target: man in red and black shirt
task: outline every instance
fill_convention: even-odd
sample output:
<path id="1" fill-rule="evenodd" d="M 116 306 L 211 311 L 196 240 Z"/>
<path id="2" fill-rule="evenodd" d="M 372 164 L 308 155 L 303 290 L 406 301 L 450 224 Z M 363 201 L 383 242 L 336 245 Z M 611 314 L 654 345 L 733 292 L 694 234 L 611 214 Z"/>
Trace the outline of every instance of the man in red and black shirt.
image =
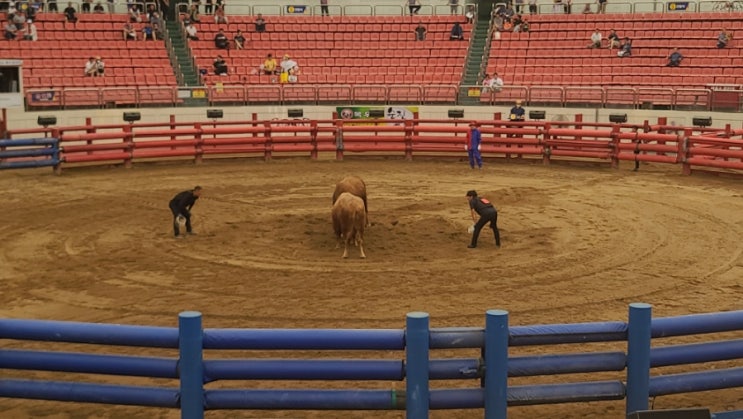
<path id="1" fill-rule="evenodd" d="M 476 248 L 479 235 L 482 228 L 490 221 L 490 226 L 493 230 L 495 238 L 496 247 L 500 248 L 500 235 L 497 226 L 497 211 L 491 202 L 485 198 L 478 197 L 476 190 L 469 190 L 466 195 L 471 211 L 471 215 L 474 223 L 474 229 L 471 242 L 468 248 Z M 476 214 L 479 215 L 479 220 L 476 220 Z"/>

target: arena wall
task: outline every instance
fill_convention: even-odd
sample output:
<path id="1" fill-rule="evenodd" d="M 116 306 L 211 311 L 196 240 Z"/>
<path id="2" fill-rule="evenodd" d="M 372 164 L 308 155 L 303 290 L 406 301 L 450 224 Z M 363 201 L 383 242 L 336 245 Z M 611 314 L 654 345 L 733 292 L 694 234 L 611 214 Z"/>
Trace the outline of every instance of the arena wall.
<path id="1" fill-rule="evenodd" d="M 182 108 L 162 108 L 82 110 L 31 112 L 26 112 L 21 109 L 8 109 L 8 130 L 17 130 L 37 128 L 37 117 L 41 115 L 53 115 L 57 117 L 57 126 L 84 125 L 86 118 L 91 117 L 93 124 L 121 124 L 123 112 L 139 111 L 142 117 L 141 122 L 167 122 L 170 115 L 174 115 L 177 121 L 190 121 L 209 120 L 206 116 L 207 107 L 186 107 Z M 653 122 L 660 117 L 667 117 L 668 124 L 680 126 L 693 126 L 693 117 L 712 117 L 712 128 L 725 128 L 727 123 L 734 129 L 743 128 L 743 114 L 739 113 L 674 111 L 662 110 L 563 108 L 537 107 L 525 106 L 526 110 L 546 110 L 546 121 L 554 120 L 573 121 L 576 114 L 581 114 L 584 122 L 609 122 L 609 114 L 627 114 L 627 122 L 640 124 L 646 120 Z M 287 117 L 287 109 L 292 108 L 303 108 L 305 118 L 314 119 L 330 119 L 336 108 L 331 106 L 312 106 L 292 105 L 290 106 L 265 106 L 213 107 L 224 110 L 224 121 L 236 121 L 250 119 L 253 113 L 257 114 L 257 118 L 262 120 Z M 447 119 L 449 109 L 464 109 L 464 120 L 492 120 L 495 113 L 506 115 L 510 108 L 505 107 L 419 106 L 419 118 L 432 119 Z M 381 109 L 385 105 L 376 105 Z"/>

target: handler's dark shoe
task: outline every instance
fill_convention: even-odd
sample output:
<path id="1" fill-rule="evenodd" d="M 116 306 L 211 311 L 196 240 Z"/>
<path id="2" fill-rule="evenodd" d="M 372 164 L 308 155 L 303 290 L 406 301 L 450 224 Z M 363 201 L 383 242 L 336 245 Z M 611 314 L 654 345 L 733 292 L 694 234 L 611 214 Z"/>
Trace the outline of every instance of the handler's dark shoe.
<path id="1" fill-rule="evenodd" d="M 475 248 L 478 246 L 474 245 L 471 244 L 466 247 L 470 248 Z"/>

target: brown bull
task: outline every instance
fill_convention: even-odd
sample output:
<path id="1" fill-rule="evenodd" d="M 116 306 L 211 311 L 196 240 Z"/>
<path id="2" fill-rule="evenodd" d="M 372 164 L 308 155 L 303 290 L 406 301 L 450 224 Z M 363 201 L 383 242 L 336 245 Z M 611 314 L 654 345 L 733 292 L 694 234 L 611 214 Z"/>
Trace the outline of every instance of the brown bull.
<path id="1" fill-rule="evenodd" d="M 348 248 L 351 243 L 359 247 L 361 259 L 366 257 L 363 247 L 363 239 L 364 229 L 366 225 L 366 218 L 365 207 L 362 199 L 348 192 L 343 192 L 335 201 L 332 208 L 332 217 L 334 232 L 338 240 L 337 249 L 342 238 L 344 245 L 343 259 L 348 257 Z"/>
<path id="2" fill-rule="evenodd" d="M 367 222 L 367 226 L 369 226 L 368 211 L 367 195 L 365 182 L 360 177 L 354 176 L 347 176 L 337 183 L 333 196 L 332 201 L 333 205 L 342 193 L 347 192 L 360 198 L 363 200 L 365 214 Z"/>

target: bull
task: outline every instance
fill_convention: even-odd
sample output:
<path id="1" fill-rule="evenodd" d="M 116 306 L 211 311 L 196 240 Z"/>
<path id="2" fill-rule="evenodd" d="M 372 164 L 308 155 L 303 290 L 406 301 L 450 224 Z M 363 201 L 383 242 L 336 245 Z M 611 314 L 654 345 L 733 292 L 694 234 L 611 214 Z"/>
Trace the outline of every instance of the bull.
<path id="1" fill-rule="evenodd" d="M 335 235 L 338 241 L 336 248 L 338 248 L 342 239 L 344 246 L 343 258 L 348 258 L 348 248 L 351 243 L 359 248 L 361 259 L 366 257 L 363 247 L 363 236 L 366 223 L 366 214 L 363 199 L 348 192 L 344 192 L 339 195 L 335 201 L 332 208 L 332 218 Z"/>
<path id="2" fill-rule="evenodd" d="M 367 223 L 367 227 L 369 224 L 367 194 L 365 182 L 359 177 L 355 176 L 347 176 L 337 183 L 333 194 L 332 201 L 333 205 L 335 204 L 337 199 L 342 193 L 347 192 L 362 199 Z"/>

